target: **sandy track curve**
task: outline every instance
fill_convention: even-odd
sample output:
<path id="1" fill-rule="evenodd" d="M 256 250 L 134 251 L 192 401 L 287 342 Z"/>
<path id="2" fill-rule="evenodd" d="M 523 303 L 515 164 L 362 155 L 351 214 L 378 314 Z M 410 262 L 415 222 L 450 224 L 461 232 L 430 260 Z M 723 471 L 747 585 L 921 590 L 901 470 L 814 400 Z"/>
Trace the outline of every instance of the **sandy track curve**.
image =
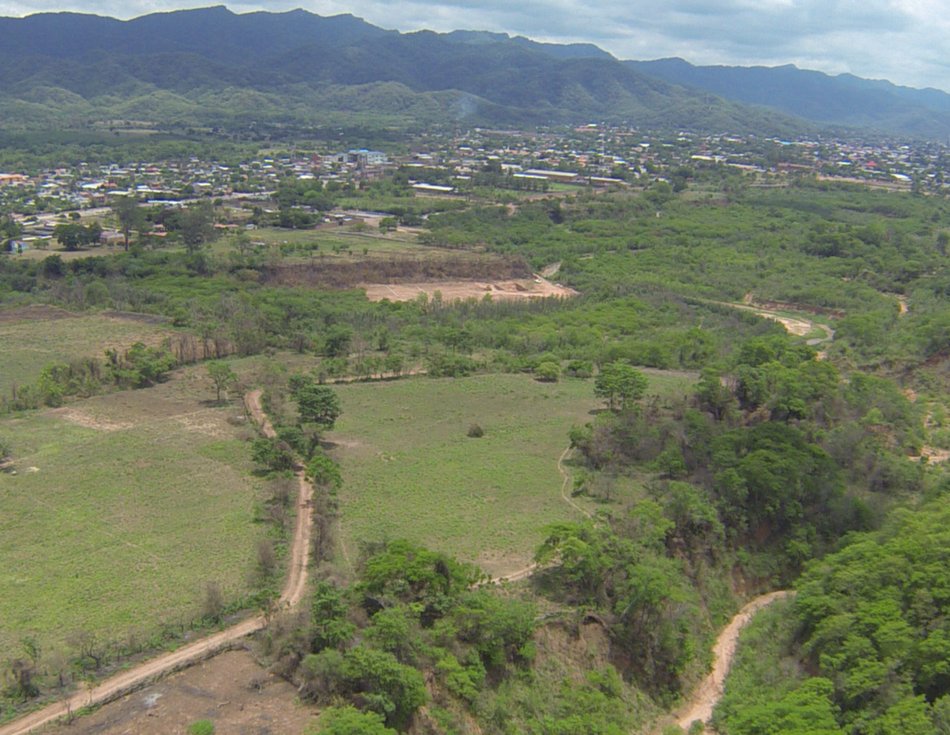
<path id="1" fill-rule="evenodd" d="M 578 512 L 592 520 L 593 515 L 573 501 L 570 497 L 567 490 L 571 479 L 571 475 L 564 466 L 564 462 L 574 447 L 568 446 L 558 458 L 556 466 L 562 478 L 560 492 L 562 500 Z M 533 563 L 528 566 L 502 576 L 489 580 L 484 584 L 496 584 L 519 581 L 529 577 L 539 568 L 539 564 Z"/>
<path id="2" fill-rule="evenodd" d="M 0 735 L 25 735 L 41 726 L 70 715 L 85 707 L 103 704 L 115 700 L 169 674 L 211 657 L 232 646 L 239 640 L 264 628 L 268 619 L 263 615 L 257 615 L 218 632 L 108 678 L 92 688 L 80 692 L 0 727 Z M 280 607 L 294 608 L 301 600 L 306 588 L 311 529 L 312 486 L 306 479 L 303 467 L 297 465 L 294 470 L 300 486 L 295 510 L 297 514 L 287 578 L 278 601 Z M 256 390 L 246 394 L 245 401 L 248 410 L 265 436 L 273 438 L 277 434 L 261 408 L 261 390 Z"/>
<path id="3" fill-rule="evenodd" d="M 675 716 L 676 722 L 682 729 L 687 730 L 694 721 L 706 723 L 711 719 L 713 710 L 723 694 L 723 686 L 734 657 L 740 632 L 751 620 L 758 611 L 778 600 L 787 597 L 795 593 L 788 591 L 775 591 L 755 598 L 745 605 L 732 619 L 719 635 L 713 650 L 714 657 L 713 668 L 696 689 Z"/>

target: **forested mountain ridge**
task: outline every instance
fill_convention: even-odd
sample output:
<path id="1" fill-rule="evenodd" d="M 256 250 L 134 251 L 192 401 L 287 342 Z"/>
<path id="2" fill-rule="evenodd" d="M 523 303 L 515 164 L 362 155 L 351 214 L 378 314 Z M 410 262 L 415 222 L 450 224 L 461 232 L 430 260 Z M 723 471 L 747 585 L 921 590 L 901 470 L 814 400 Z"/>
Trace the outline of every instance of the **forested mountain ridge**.
<path id="1" fill-rule="evenodd" d="M 650 61 L 624 61 L 630 69 L 676 84 L 705 91 L 742 103 L 768 106 L 778 111 L 799 116 L 820 123 L 872 128 L 892 133 L 944 139 L 950 134 L 950 94 L 936 89 L 918 89 L 895 85 L 888 81 L 863 79 L 850 74 L 832 76 L 816 71 L 800 69 L 791 64 L 777 67 L 697 66 L 677 57 Z"/>
<path id="2" fill-rule="evenodd" d="M 785 134 L 808 130 L 807 124 L 769 111 L 753 110 L 704 93 L 698 94 L 629 69 L 595 46 L 542 44 L 501 34 L 470 32 L 439 34 L 428 31 L 404 34 L 380 29 L 352 16 L 321 17 L 307 12 L 235 14 L 221 7 L 149 15 L 129 21 L 69 13 L 0 19 L 0 84 L 5 91 L 0 102 L 8 126 L 73 124 L 114 119 L 221 124 L 230 121 L 289 121 L 336 113 L 394 116 L 414 123 L 464 121 L 472 123 L 542 124 L 610 120 L 648 127 Z"/>
<path id="3" fill-rule="evenodd" d="M 237 14 L 222 6 L 145 15 L 128 21 L 77 13 L 45 13 L 19 18 L 0 18 L 0 105 L 8 127 L 52 126 L 115 119 L 144 119 L 161 123 L 284 122 L 355 113 L 418 123 L 466 121 L 477 124 L 548 124 L 608 120 L 643 127 L 788 136 L 817 130 L 818 126 L 841 126 L 916 137 L 943 139 L 950 133 L 950 95 L 934 89 L 919 90 L 847 75 L 833 76 L 792 66 L 760 67 L 694 66 L 683 60 L 621 61 L 594 45 L 543 43 L 502 33 L 471 31 L 402 33 L 383 29 L 349 14 L 324 17 L 302 10 Z"/>

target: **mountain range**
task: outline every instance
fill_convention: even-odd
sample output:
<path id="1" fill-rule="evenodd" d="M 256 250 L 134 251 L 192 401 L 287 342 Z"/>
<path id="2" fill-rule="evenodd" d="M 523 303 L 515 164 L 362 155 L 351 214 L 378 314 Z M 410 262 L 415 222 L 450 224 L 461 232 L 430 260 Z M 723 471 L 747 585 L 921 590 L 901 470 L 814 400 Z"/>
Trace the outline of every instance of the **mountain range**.
<path id="1" fill-rule="evenodd" d="M 128 21 L 74 13 L 37 14 L 23 18 L 0 18 L 0 111 L 5 127 L 68 126 L 115 120 L 149 121 L 160 124 L 296 123 L 365 120 L 397 125 L 455 122 L 488 125 L 548 124 L 609 121 L 647 128 L 788 135 L 815 131 L 821 126 L 863 126 L 886 132 L 942 138 L 950 133 L 950 96 L 935 90 L 914 90 L 855 78 L 832 77 L 787 67 L 760 69 L 692 66 L 682 61 L 622 62 L 592 44 L 546 44 L 504 34 L 474 31 L 401 33 L 380 28 L 350 15 L 323 17 L 304 11 L 236 14 L 221 6 L 148 15 Z"/>

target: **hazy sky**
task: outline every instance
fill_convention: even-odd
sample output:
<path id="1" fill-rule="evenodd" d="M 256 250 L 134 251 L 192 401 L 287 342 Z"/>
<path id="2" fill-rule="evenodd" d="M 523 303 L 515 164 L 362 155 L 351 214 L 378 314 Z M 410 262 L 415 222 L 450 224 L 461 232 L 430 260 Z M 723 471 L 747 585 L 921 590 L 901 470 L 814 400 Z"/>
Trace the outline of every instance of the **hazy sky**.
<path id="1" fill-rule="evenodd" d="M 648 59 L 677 55 L 697 64 L 777 65 L 790 63 L 831 73 L 849 72 L 868 78 L 882 78 L 911 86 L 931 86 L 950 91 L 950 0 L 520 0 L 409 0 L 403 3 L 386 0 L 248 0 L 227 3 L 233 11 L 305 9 L 323 15 L 350 12 L 374 24 L 404 31 L 426 28 L 439 31 L 466 29 L 500 31 L 553 42 L 592 41 L 621 59 Z M 128 18 L 154 11 L 213 4 L 214 0 L 55 0 L 0 0 L 0 14 L 19 16 L 41 11 L 76 10 Z"/>

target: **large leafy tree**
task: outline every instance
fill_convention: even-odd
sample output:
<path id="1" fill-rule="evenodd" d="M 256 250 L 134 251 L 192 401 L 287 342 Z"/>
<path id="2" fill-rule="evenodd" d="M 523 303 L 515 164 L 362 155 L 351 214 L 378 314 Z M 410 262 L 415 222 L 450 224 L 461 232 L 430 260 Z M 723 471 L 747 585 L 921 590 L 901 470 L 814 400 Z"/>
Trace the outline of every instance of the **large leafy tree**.
<path id="1" fill-rule="evenodd" d="M 291 378 L 290 384 L 292 396 L 298 405 L 299 423 L 303 425 L 311 424 L 323 430 L 331 429 L 342 412 L 338 396 L 332 388 L 319 384 L 311 377 L 298 375 Z"/>
<path id="2" fill-rule="evenodd" d="M 124 247 L 126 251 L 129 249 L 131 234 L 134 230 L 141 230 L 145 223 L 145 216 L 144 211 L 140 208 L 136 199 L 132 196 L 117 197 L 113 204 L 112 209 L 124 238 Z"/>
<path id="3" fill-rule="evenodd" d="M 629 364 L 623 361 L 616 361 L 604 365 L 595 379 L 594 392 L 597 397 L 606 399 L 611 410 L 619 409 L 624 410 L 644 395 L 648 385 L 648 380 L 644 374 Z"/>
<path id="4" fill-rule="evenodd" d="M 179 220 L 180 236 L 189 253 L 195 252 L 204 244 L 213 240 L 215 235 L 214 222 L 214 211 L 210 202 L 202 202 L 185 208 L 181 213 Z"/>

